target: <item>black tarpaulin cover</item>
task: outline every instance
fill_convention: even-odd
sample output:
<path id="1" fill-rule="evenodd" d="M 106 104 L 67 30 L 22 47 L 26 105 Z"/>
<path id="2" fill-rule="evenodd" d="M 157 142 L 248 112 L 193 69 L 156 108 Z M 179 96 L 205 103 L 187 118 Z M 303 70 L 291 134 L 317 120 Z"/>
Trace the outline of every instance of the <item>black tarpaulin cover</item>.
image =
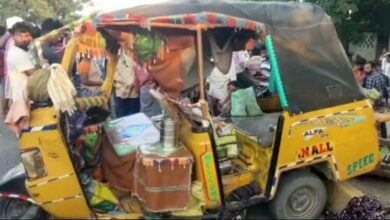
<path id="1" fill-rule="evenodd" d="M 288 102 L 288 111 L 293 114 L 321 109 L 360 100 L 364 98 L 355 80 L 350 63 L 340 42 L 330 17 L 319 6 L 307 3 L 281 2 L 247 2 L 235 1 L 231 2 L 212 0 L 208 1 L 184 0 L 177 0 L 159 4 L 149 5 L 126 9 L 100 15 L 97 20 L 110 16 L 114 18 L 129 14 L 151 18 L 184 14 L 208 12 L 218 13 L 263 23 L 267 26 L 267 31 L 272 37 L 280 68 L 281 76 Z"/>

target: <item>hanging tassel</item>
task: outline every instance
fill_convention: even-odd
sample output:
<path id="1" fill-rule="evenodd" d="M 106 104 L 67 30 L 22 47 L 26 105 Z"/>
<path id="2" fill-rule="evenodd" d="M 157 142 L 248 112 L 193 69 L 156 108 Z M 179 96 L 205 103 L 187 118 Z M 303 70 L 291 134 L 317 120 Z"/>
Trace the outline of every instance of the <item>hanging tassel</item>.
<path id="1" fill-rule="evenodd" d="M 156 159 L 156 161 L 158 165 L 158 172 L 161 173 L 162 172 L 162 168 L 164 160 L 165 159 Z"/>
<path id="2" fill-rule="evenodd" d="M 170 159 L 171 167 L 172 172 L 174 169 L 174 167 L 175 159 L 173 158 Z"/>

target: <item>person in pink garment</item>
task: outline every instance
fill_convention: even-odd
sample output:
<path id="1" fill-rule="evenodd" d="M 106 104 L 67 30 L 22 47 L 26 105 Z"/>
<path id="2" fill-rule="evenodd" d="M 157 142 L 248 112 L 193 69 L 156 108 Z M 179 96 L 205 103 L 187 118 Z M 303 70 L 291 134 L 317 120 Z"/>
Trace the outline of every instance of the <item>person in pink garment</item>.
<path id="1" fill-rule="evenodd" d="M 358 55 L 357 55 L 353 61 L 353 70 L 355 78 L 357 82 L 360 86 L 363 86 L 364 80 L 365 82 L 366 75 L 364 72 L 364 65 L 365 65 L 367 61 L 362 57 Z"/>
<path id="2" fill-rule="evenodd" d="M 28 51 L 28 48 L 33 39 L 32 35 L 33 31 L 32 25 L 26 22 L 18 22 L 12 27 L 11 32 L 14 43 L 9 49 L 6 58 L 6 65 L 8 73 L 8 77 L 10 84 L 10 95 L 12 103 L 5 119 L 5 123 L 9 129 L 13 131 L 18 137 L 24 128 L 28 128 L 29 124 L 30 108 L 29 110 L 30 104 L 27 92 L 27 86 L 28 78 L 32 75 L 36 68 Z"/>
<path id="3" fill-rule="evenodd" d="M 7 31 L 2 37 L 0 40 L 0 45 L 4 50 L 4 66 L 2 72 L 3 72 L 2 91 L 1 93 L 2 97 L 1 99 L 2 103 L 2 111 L 3 117 L 5 117 L 9 109 L 10 102 L 11 96 L 10 88 L 10 84 L 7 66 L 6 63 L 7 58 L 10 47 L 14 44 L 14 41 L 11 35 L 10 31 L 14 24 L 18 22 L 22 22 L 23 20 L 22 18 L 15 16 L 6 19 L 6 25 Z"/>

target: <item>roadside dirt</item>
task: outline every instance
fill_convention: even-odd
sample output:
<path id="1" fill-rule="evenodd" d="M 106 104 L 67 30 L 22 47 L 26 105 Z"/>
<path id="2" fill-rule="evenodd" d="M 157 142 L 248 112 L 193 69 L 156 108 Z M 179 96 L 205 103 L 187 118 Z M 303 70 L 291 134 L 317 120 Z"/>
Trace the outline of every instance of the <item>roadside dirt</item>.
<path id="1" fill-rule="evenodd" d="M 374 198 L 381 202 L 385 207 L 389 207 L 390 209 L 390 178 L 385 178 L 372 175 L 365 175 L 360 177 L 349 180 L 349 183 L 360 190 L 365 194 L 370 197 Z"/>

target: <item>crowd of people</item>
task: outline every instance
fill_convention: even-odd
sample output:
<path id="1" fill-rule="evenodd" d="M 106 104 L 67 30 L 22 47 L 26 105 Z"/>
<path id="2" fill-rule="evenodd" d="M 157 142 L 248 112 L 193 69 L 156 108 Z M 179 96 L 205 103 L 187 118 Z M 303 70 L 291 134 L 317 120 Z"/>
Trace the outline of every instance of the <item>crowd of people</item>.
<path id="1" fill-rule="evenodd" d="M 227 74 L 222 73 L 220 69 L 216 65 L 207 80 L 210 88 L 209 88 L 208 92 L 210 100 L 214 100 L 214 104 L 210 104 L 215 108 L 212 109 L 215 115 L 227 113 L 231 113 L 234 107 L 232 103 L 232 94 L 239 90 L 250 89 L 246 90 L 253 94 L 248 94 L 248 96 L 252 96 L 257 99 L 269 94 L 268 91 L 269 79 L 271 71 L 271 67 L 266 48 L 262 43 L 252 38 L 250 38 L 246 43 L 245 50 L 232 52 L 232 62 L 230 65 L 229 73 Z M 246 103 L 241 102 L 242 106 Z M 245 114 L 243 111 L 241 114 Z"/>
<path id="2" fill-rule="evenodd" d="M 6 26 L 0 28 L 0 64 L 2 111 L 6 123 L 14 132 L 19 133 L 24 121 L 29 119 L 30 101 L 26 89 L 30 76 L 43 67 L 31 51 L 31 43 L 37 38 L 59 28 L 63 27 L 62 23 L 55 19 L 49 18 L 38 25 L 25 21 L 19 17 L 12 17 L 7 19 Z M 239 90 L 250 88 L 250 94 L 256 98 L 264 95 L 264 91 L 267 91 L 270 72 L 270 64 L 265 46 L 253 38 L 249 38 L 246 42 L 244 50 L 233 52 L 229 63 L 215 63 L 210 75 L 207 80 L 209 100 L 211 100 L 213 112 L 217 115 L 231 112 L 232 94 Z M 121 117 L 141 111 L 150 117 L 161 114 L 161 105 L 150 95 L 149 90 L 158 86 L 146 69 L 139 66 L 125 50 L 119 50 L 118 56 L 119 60 L 116 66 L 114 85 L 114 95 L 113 104 L 116 117 Z M 77 90 L 77 97 L 83 97 L 98 96 L 102 94 L 101 88 L 106 77 L 108 61 L 106 57 L 77 56 L 73 63 L 72 80 Z M 65 49 L 70 44 L 71 36 L 62 35 L 57 37 L 47 38 L 42 45 L 42 57 L 47 65 L 61 63 Z M 84 31 L 86 33 L 92 29 L 91 24 L 85 24 L 79 32 Z M 127 43 L 128 39 L 122 39 L 120 47 Z M 76 29 L 72 34 L 78 33 Z"/>
<path id="3" fill-rule="evenodd" d="M 380 100 L 376 102 L 377 106 L 389 106 L 390 84 L 390 52 L 385 52 L 380 56 L 379 62 L 371 61 L 367 61 L 363 56 L 357 55 L 352 59 L 353 64 L 353 68 L 355 77 L 359 85 L 364 88 L 368 90 L 376 90 L 380 95 Z"/>
<path id="4" fill-rule="evenodd" d="M 23 128 L 27 126 L 30 114 L 30 110 L 32 101 L 36 102 L 38 100 L 31 100 L 27 91 L 27 83 L 32 80 L 32 75 L 37 76 L 39 71 L 53 64 L 60 64 L 64 55 L 65 48 L 69 46 L 74 36 L 77 35 L 81 38 L 77 40 L 88 45 L 88 41 L 97 39 L 97 33 L 91 25 L 91 23 L 86 23 L 70 31 L 69 36 L 63 34 L 47 38 L 45 40 L 41 46 L 42 52 L 43 64 L 32 47 L 32 42 L 37 38 L 59 28 L 63 27 L 63 24 L 56 19 L 48 18 L 38 25 L 25 21 L 19 17 L 11 17 L 6 20 L 6 26 L 0 26 L 0 69 L 2 112 L 7 127 L 18 135 Z M 119 54 L 119 61 L 116 67 L 115 74 L 113 107 L 115 107 L 113 112 L 116 117 L 120 117 L 136 113 L 141 111 L 150 117 L 161 113 L 161 108 L 157 101 L 152 98 L 148 91 L 156 86 L 145 68 L 141 68 L 131 59 L 129 55 L 123 52 Z M 101 88 L 107 73 L 107 66 L 108 60 L 106 56 L 91 56 L 89 53 L 86 57 L 78 54 L 73 61 L 71 79 L 77 91 L 77 97 L 82 98 L 94 96 L 98 96 L 102 94 Z"/>
<path id="5" fill-rule="evenodd" d="M 39 25 L 28 22 L 19 17 L 11 17 L 6 20 L 6 25 L 0 28 L 1 33 L 0 44 L 0 71 L 1 89 L 2 113 L 9 128 L 16 133 L 20 133 L 20 127 L 24 127 L 24 124 L 28 124 L 28 117 L 30 113 L 30 103 L 27 92 L 27 85 L 29 78 L 39 67 L 37 62 L 30 50 L 30 46 L 34 39 L 39 38 L 42 34 L 46 34 L 62 26 L 62 23 L 57 20 L 49 18 L 45 20 Z M 60 63 L 65 49 L 64 39 L 61 37 L 48 40 L 42 46 L 42 55 L 48 64 Z"/>

